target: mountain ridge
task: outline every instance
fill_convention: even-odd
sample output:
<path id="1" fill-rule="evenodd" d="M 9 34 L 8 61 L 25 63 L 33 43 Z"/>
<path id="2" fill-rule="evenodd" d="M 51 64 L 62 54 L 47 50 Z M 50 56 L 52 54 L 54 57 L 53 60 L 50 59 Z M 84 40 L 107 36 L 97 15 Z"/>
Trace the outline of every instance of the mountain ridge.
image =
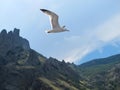
<path id="1" fill-rule="evenodd" d="M 0 90 L 65 90 L 78 90 L 86 87 L 79 85 L 79 81 L 81 77 L 79 75 L 76 71 L 69 67 L 69 65 L 63 61 L 64 62 L 61 62 L 54 58 L 50 57 L 51 58 L 46 58 L 46 57 L 30 48 L 29 43 L 28 41 L 20 36 L 19 35 L 19 29 L 16 29 L 15 27 L 14 31 L 11 31 L 7 33 L 6 30 L 1 31 L 0 36 L 0 42 L 2 43 L 0 46 L 0 69 Z"/>
<path id="2" fill-rule="evenodd" d="M 23 47 L 25 49 L 30 49 L 30 46 L 28 40 L 25 39 L 19 36 L 19 31 L 21 30 L 14 28 L 14 31 L 9 31 L 7 34 L 7 30 L 3 29 L 0 34 L 0 42 L 2 42 L 2 44 L 0 44 L 0 48 L 1 52 L 0 50 L 0 55 L 3 55 L 4 56 L 7 51 L 15 47 Z"/>
<path id="3" fill-rule="evenodd" d="M 120 54 L 116 54 L 116 55 L 109 56 L 105 58 L 101 58 L 92 60 L 82 64 L 79 66 L 84 66 L 82 67 L 86 66 L 87 66 L 87 67 L 92 65 L 96 65 L 96 64 L 98 60 L 99 64 L 104 64 L 110 62 L 114 62 L 116 60 L 113 60 L 115 56 L 116 57 L 120 57 Z M 109 61 L 106 61 L 106 58 L 110 58 Z M 103 59 L 102 60 L 102 61 L 99 60 Z M 88 65 L 88 63 L 89 63 L 89 64 Z"/>
<path id="4" fill-rule="evenodd" d="M 120 90 L 120 75 L 119 77 L 120 71 L 120 67 L 119 69 L 120 63 L 120 54 L 100 59 L 90 61 L 81 65 L 76 65 L 73 63 L 67 63 L 63 60 L 64 61 L 59 61 L 56 59 L 52 57 L 47 58 L 41 54 L 30 48 L 29 42 L 27 39 L 23 38 L 18 34 L 20 30 L 15 28 L 14 30 L 7 33 L 7 31 L 6 30 L 2 30 L 0 34 L 0 84 L 0 90 Z"/>
<path id="5" fill-rule="evenodd" d="M 90 61 L 86 63 L 83 63 L 83 64 L 79 65 L 80 70 L 81 69 L 81 71 L 83 71 L 83 72 L 80 73 L 84 73 L 84 70 L 88 72 L 85 72 L 87 75 L 91 76 L 97 73 L 106 71 L 107 70 L 115 66 L 113 66 L 117 64 L 120 63 L 120 60 L 119 59 L 120 59 L 120 54 L 114 55 L 105 58 L 107 58 L 95 59 L 95 60 Z M 95 71 L 95 72 L 92 72 L 92 71 Z M 89 71 L 90 73 L 88 73 Z M 91 74 L 91 72 L 93 73 Z M 116 58 L 117 57 L 117 58 Z M 83 69 L 83 70 L 82 70 Z"/>

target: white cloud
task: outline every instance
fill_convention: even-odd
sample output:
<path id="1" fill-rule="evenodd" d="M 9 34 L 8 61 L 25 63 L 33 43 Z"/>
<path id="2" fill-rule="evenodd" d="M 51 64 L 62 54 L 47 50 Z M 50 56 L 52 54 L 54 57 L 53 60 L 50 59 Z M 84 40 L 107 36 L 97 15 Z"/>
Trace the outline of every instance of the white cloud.
<path id="1" fill-rule="evenodd" d="M 120 36 L 120 14 L 119 14 L 115 16 L 111 19 L 107 21 L 102 25 L 97 28 L 97 32 L 95 32 L 96 36 L 102 41 L 104 42 L 108 42 Z"/>
<path id="2" fill-rule="evenodd" d="M 120 40 L 120 14 L 116 14 L 118 15 L 115 15 L 111 18 L 95 28 L 96 29 L 90 30 L 88 31 L 83 34 L 81 35 L 83 36 L 73 36 L 65 38 L 66 42 L 73 43 L 74 43 L 74 46 L 73 47 L 66 56 L 65 59 L 65 61 L 70 62 L 76 62 L 74 61 L 80 60 L 88 54 L 96 50 L 103 52 L 100 50 L 102 50 L 101 48 L 109 44 L 118 46 L 116 44 L 116 42 Z"/>

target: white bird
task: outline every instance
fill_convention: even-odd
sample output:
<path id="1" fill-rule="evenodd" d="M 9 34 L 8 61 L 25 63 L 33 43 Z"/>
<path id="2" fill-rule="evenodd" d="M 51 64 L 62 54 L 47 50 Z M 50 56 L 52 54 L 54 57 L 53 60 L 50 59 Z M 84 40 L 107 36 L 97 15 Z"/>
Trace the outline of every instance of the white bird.
<path id="1" fill-rule="evenodd" d="M 47 33 L 57 33 L 66 31 L 70 31 L 66 29 L 65 26 L 61 27 L 60 26 L 58 21 L 58 17 L 59 18 L 57 14 L 51 11 L 44 9 L 40 9 L 43 13 L 47 14 L 50 18 L 50 21 L 52 30 L 47 30 Z"/>

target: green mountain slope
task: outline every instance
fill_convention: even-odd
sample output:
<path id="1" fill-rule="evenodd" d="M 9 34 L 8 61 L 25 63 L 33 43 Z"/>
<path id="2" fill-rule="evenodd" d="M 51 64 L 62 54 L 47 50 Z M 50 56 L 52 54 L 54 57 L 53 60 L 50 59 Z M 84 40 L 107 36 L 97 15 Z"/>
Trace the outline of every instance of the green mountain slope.
<path id="1" fill-rule="evenodd" d="M 28 40 L 25 39 L 20 36 L 19 35 L 19 29 L 14 29 L 14 31 L 6 32 L 8 31 L 4 30 L 0 33 L 0 83 L 0 90 L 120 90 L 120 54 L 111 56 L 106 58 L 99 59 L 93 60 L 91 61 L 78 66 L 72 63 L 65 63 L 64 60 L 61 62 L 56 59 L 51 57 L 47 58 L 41 54 L 37 53 L 37 52 L 30 48 Z"/>
<path id="2" fill-rule="evenodd" d="M 120 54 L 116 55 L 115 55 L 105 58 L 94 60 L 91 61 L 83 64 L 78 67 L 79 71 L 79 72 L 87 81 L 89 85 L 89 89 L 92 90 L 120 90 Z"/>
<path id="3" fill-rule="evenodd" d="M 120 54 L 116 55 L 115 55 L 105 58 L 93 60 L 89 62 L 83 64 L 79 66 L 79 68 L 82 74 L 88 77 L 91 77 L 98 73 L 106 71 L 113 67 L 115 67 L 113 66 L 119 63 L 120 63 Z"/>
<path id="4" fill-rule="evenodd" d="M 87 89 L 86 84 L 81 84 L 82 80 L 82 77 L 66 63 L 63 61 L 61 62 L 56 59 L 52 58 L 53 57 L 47 58 L 44 56 L 31 49 L 27 40 L 19 36 L 19 31 L 20 30 L 16 29 L 12 32 L 7 33 L 6 30 L 3 30 L 0 34 L 0 76 L 0 90 L 83 90 Z M 13 43 L 10 43 L 11 42 Z"/>

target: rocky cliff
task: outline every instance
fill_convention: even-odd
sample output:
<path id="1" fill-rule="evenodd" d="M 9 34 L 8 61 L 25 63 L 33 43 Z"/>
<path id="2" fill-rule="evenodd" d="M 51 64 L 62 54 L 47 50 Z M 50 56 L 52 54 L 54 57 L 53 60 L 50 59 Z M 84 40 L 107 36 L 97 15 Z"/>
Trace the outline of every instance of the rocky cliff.
<path id="1" fill-rule="evenodd" d="M 64 60 L 61 62 L 56 59 L 51 57 L 47 58 L 44 56 L 31 49 L 28 41 L 20 36 L 19 33 L 20 30 L 15 28 L 13 31 L 7 32 L 6 30 L 2 30 L 0 34 L 0 90 L 120 90 L 120 54 L 112 56 L 105 58 L 93 60 L 91 61 L 78 66 L 72 63 L 65 63 Z"/>
<path id="2" fill-rule="evenodd" d="M 63 61 L 63 62 L 58 61 L 58 60 L 51 57 L 50 58 L 46 58 L 46 57 L 38 53 L 30 48 L 29 43 L 27 40 L 19 36 L 19 29 L 14 29 L 14 31 L 7 32 L 6 30 L 2 30 L 0 34 L 0 75 L 0 90 L 78 90 L 86 87 L 84 85 L 80 85 L 80 80 L 82 80 L 80 76 L 76 71 L 69 67 L 69 65 Z"/>
<path id="3" fill-rule="evenodd" d="M 1 42 L 0 47 L 0 55 L 5 56 L 8 51 L 17 47 L 21 47 L 28 50 L 29 48 L 30 50 L 29 42 L 25 39 L 19 36 L 19 32 L 20 30 L 15 28 L 14 31 L 11 31 L 7 33 L 7 31 L 5 29 L 1 31 L 0 36 L 0 44 Z"/>

